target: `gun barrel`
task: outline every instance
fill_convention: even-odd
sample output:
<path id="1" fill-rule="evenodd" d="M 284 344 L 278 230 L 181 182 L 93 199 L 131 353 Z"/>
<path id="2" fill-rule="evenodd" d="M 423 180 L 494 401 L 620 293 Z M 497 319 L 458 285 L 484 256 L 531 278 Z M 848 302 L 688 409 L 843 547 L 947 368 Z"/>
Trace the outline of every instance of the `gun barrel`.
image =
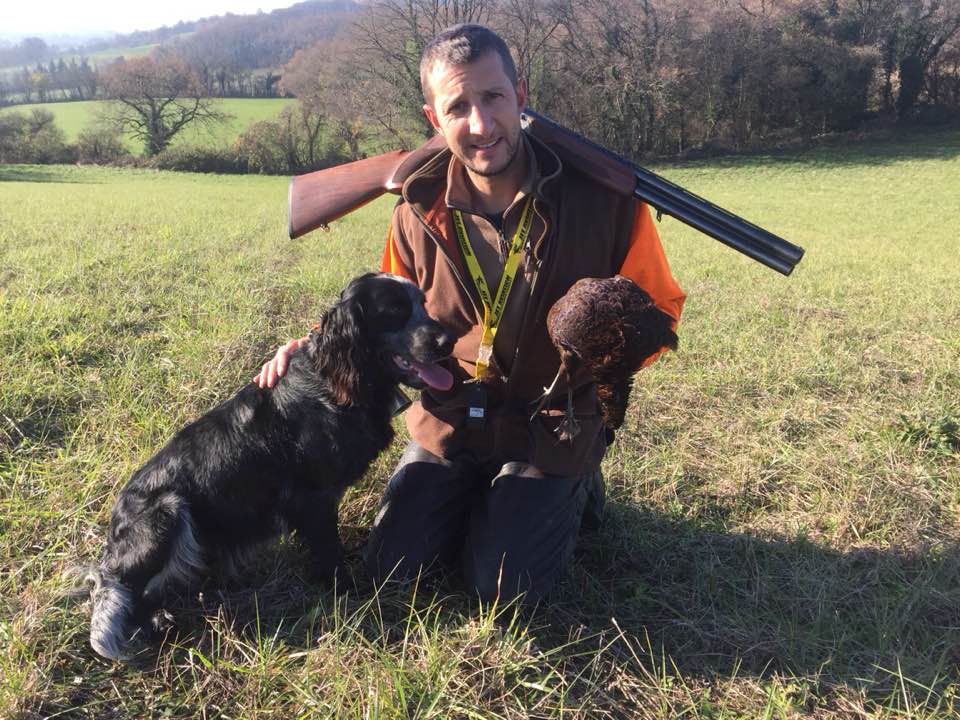
<path id="1" fill-rule="evenodd" d="M 753 241 L 751 238 L 698 212 L 696 208 L 639 182 L 634 195 L 659 211 L 672 216 L 684 223 L 776 271 L 789 276 L 797 263 L 778 255 L 769 244 Z"/>
<path id="2" fill-rule="evenodd" d="M 691 222 L 700 219 L 708 221 L 713 224 L 727 228 L 736 235 L 744 238 L 745 242 L 760 246 L 769 253 L 780 258 L 792 268 L 802 259 L 804 253 L 803 249 L 729 211 L 722 208 L 699 196 L 644 168 L 636 167 L 636 175 L 638 184 L 635 194 L 640 198 L 642 193 L 649 195 L 650 199 L 641 198 L 666 213 L 674 216 L 699 230 L 699 226 Z M 665 207 L 657 206 L 658 198 L 670 201 L 673 206 L 687 208 L 689 219 L 685 219 Z"/>
<path id="3" fill-rule="evenodd" d="M 660 212 L 670 215 L 738 251 L 785 275 L 789 275 L 803 256 L 803 249 L 725 209 L 721 208 L 685 189 L 531 110 L 525 109 L 524 114 L 528 129 L 557 150 L 564 162 L 580 169 L 601 182 L 613 191 L 636 196 Z"/>

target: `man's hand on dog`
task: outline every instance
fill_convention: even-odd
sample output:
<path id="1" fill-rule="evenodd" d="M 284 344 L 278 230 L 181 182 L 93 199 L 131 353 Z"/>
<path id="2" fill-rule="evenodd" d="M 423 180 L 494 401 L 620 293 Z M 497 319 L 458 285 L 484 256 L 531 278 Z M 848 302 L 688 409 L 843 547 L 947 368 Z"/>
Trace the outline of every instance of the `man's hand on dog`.
<path id="1" fill-rule="evenodd" d="M 297 339 L 292 339 L 278 349 L 274 357 L 264 364 L 260 372 L 253 380 L 261 388 L 272 388 L 286 371 L 290 356 L 297 350 L 308 342 L 308 336 Z"/>

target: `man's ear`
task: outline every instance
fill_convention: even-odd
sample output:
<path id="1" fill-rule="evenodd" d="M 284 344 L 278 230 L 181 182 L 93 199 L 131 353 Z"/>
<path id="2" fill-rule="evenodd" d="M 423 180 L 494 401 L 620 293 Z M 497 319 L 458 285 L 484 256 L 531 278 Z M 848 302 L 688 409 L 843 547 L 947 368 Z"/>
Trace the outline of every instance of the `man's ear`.
<path id="1" fill-rule="evenodd" d="M 518 109 L 522 112 L 526 107 L 527 91 L 525 79 L 523 78 L 519 78 L 517 84 L 516 95 L 517 93 Z"/>
<path id="2" fill-rule="evenodd" d="M 440 131 L 440 127 L 437 115 L 433 107 L 429 104 L 424 104 L 422 107 L 423 112 L 432 126 L 435 130 Z"/>

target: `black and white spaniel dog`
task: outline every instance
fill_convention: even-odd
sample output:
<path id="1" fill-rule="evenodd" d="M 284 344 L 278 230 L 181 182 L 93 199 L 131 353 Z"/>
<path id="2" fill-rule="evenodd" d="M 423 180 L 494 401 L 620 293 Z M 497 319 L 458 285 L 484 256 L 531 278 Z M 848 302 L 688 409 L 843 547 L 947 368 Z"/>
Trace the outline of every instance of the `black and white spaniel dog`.
<path id="1" fill-rule="evenodd" d="M 98 566 L 84 570 L 92 597 L 91 646 L 102 656 L 113 659 L 126 657 L 132 636 L 143 631 L 145 638 L 168 590 L 192 587 L 216 564 L 232 573 L 253 547 L 293 529 L 311 550 L 320 578 L 330 581 L 344 560 L 337 527 L 338 504 L 344 492 L 392 440 L 391 413 L 399 382 L 418 389 L 427 385 L 448 390 L 453 376 L 437 363 L 450 355 L 454 339 L 425 310 L 423 293 L 412 283 L 396 276 L 370 273 L 352 280 L 309 337 L 309 343 L 292 355 L 286 373 L 272 389 L 263 389 L 252 383 L 178 432 L 157 454 L 132 475 L 113 507 L 106 549 Z"/>

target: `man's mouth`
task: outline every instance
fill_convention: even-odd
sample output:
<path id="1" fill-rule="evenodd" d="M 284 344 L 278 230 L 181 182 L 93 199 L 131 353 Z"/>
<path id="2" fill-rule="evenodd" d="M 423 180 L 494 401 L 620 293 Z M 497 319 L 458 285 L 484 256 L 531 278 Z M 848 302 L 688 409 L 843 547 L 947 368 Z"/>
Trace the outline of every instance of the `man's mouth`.
<path id="1" fill-rule="evenodd" d="M 473 148 L 481 152 L 487 151 L 493 149 L 499 142 L 501 138 L 496 138 L 488 143 L 482 144 L 477 143 L 473 144 Z"/>
<path id="2" fill-rule="evenodd" d="M 400 369 L 406 373 L 415 373 L 427 386 L 439 390 L 449 390 L 453 384 L 453 376 L 448 370 L 435 363 L 422 363 L 406 359 L 398 355 L 394 355 L 393 360 Z"/>

